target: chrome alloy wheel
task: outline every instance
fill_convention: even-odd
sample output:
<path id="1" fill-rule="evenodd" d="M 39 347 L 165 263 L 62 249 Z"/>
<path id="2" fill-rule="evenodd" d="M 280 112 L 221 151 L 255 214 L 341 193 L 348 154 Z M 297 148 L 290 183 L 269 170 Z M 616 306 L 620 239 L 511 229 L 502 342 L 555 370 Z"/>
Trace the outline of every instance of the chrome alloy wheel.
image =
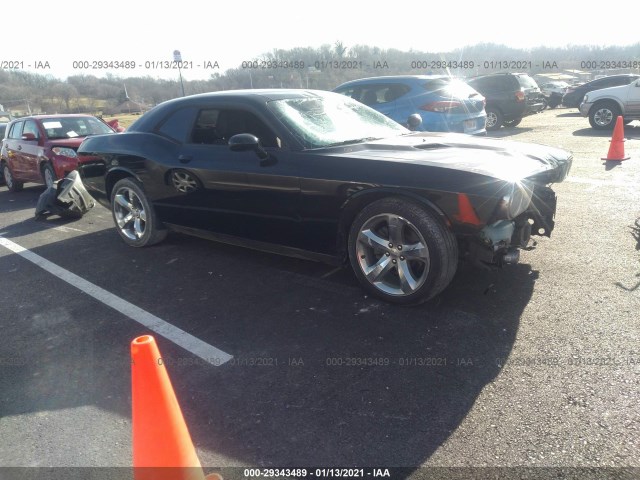
<path id="1" fill-rule="evenodd" d="M 4 164 L 3 170 L 3 174 L 5 182 L 8 188 L 11 189 L 13 188 L 13 178 L 8 166 Z"/>
<path id="2" fill-rule="evenodd" d="M 122 188 L 115 194 L 114 201 L 113 210 L 117 225 L 123 235 L 132 240 L 138 240 L 144 235 L 146 227 L 147 215 L 142 202 L 135 192 L 129 188 Z"/>
<path id="3" fill-rule="evenodd" d="M 53 186 L 55 181 L 55 180 L 53 172 L 50 168 L 44 168 L 44 178 L 46 187 L 49 188 Z"/>
<path id="4" fill-rule="evenodd" d="M 386 294 L 401 296 L 410 295 L 423 285 L 429 273 L 430 259 L 427 243 L 417 227 L 403 217 L 393 214 L 381 214 L 368 219 L 361 228 L 357 238 L 356 250 L 358 263 L 367 280 L 375 287 Z"/>
<path id="5" fill-rule="evenodd" d="M 492 128 L 496 125 L 498 120 L 497 117 L 496 113 L 492 111 L 488 111 L 487 114 L 486 123 L 485 128 Z"/>
<path id="6" fill-rule="evenodd" d="M 600 126 L 604 127 L 608 126 L 612 123 L 613 119 L 613 113 L 610 108 L 606 107 L 602 107 L 595 111 L 593 117 L 594 123 Z"/>

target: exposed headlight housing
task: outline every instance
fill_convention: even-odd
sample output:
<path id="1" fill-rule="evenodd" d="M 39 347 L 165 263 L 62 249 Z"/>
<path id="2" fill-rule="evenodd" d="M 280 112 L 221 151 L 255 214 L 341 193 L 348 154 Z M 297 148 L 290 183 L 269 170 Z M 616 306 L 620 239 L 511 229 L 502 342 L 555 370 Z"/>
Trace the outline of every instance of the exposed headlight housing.
<path id="1" fill-rule="evenodd" d="M 512 183 L 510 191 L 502 197 L 498 203 L 496 213 L 494 218 L 497 220 L 503 219 L 512 220 L 528 209 L 531 202 L 533 191 L 533 187 L 522 181 Z"/>
<path id="2" fill-rule="evenodd" d="M 73 149 L 66 147 L 54 147 L 53 149 L 52 147 L 52 152 L 57 155 L 64 156 L 71 158 L 77 158 L 77 153 Z"/>

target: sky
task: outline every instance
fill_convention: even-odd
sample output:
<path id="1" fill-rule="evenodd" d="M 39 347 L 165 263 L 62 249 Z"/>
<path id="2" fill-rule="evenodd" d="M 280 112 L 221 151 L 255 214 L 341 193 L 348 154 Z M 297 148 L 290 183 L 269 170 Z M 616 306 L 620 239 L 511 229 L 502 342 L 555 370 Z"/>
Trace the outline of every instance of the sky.
<path id="1" fill-rule="evenodd" d="M 562 47 L 570 44 L 613 45 L 623 46 L 640 42 L 636 15 L 620 15 L 616 7 L 600 3 L 597 8 L 586 6 L 585 2 L 565 0 L 548 4 L 507 1 L 480 2 L 474 1 L 415 2 L 381 1 L 355 2 L 329 0 L 317 1 L 262 1 L 254 0 L 215 2 L 188 0 L 170 3 L 112 0 L 93 2 L 70 0 L 61 3 L 39 0 L 32 0 L 29 7 L 28 34 L 13 42 L 5 41 L 0 59 L 2 69 L 11 66 L 60 78 L 83 74 L 99 76 L 111 73 L 117 76 L 149 76 L 157 78 L 176 78 L 177 70 L 165 68 L 177 49 L 190 68 L 181 71 L 186 80 L 207 79 L 210 74 L 238 67 L 242 61 L 251 60 L 276 48 L 315 47 L 340 41 L 347 47 L 359 44 L 404 50 L 445 51 L 479 43 L 497 43 L 519 48 L 541 46 Z M 13 6 L 4 10 L 10 17 Z M 113 62 L 121 62 L 118 70 Z"/>

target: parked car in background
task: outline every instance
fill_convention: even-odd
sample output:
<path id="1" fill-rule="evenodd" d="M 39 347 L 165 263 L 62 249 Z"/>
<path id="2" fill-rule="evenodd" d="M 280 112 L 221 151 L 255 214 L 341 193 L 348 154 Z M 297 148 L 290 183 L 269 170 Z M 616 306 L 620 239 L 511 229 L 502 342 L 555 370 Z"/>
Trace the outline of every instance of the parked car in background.
<path id="1" fill-rule="evenodd" d="M 347 82 L 335 88 L 334 92 L 340 93 L 356 100 L 384 114 L 402 125 L 407 126 L 409 117 L 414 114 L 420 115 L 422 124 L 412 129 L 424 131 L 452 132 L 484 135 L 486 115 L 484 108 L 484 97 L 460 80 L 448 76 L 432 75 L 409 75 L 407 76 L 385 76 L 361 79 Z"/>
<path id="2" fill-rule="evenodd" d="M 99 134 L 114 133 L 113 129 L 100 119 L 90 115 L 36 115 L 12 120 L 8 125 L 0 153 L 0 166 L 8 189 L 13 192 L 21 190 L 25 182 L 45 183 L 48 187 L 78 167 L 77 148 L 86 136 Z"/>
<path id="3" fill-rule="evenodd" d="M 518 125 L 525 116 L 542 111 L 546 106 L 540 90 L 536 82 L 527 73 L 495 73 L 467 79 L 467 83 L 485 97 L 486 103 L 487 122 L 486 126 L 487 130 L 496 130 L 503 126 L 512 127 Z"/>
<path id="4" fill-rule="evenodd" d="M 591 91 L 617 86 L 627 85 L 640 77 L 639 75 L 627 74 L 620 74 L 618 75 L 613 75 L 596 79 L 577 86 L 570 86 L 563 97 L 562 104 L 567 107 L 572 108 L 579 108 L 586 94 Z"/>
<path id="5" fill-rule="evenodd" d="M 8 122 L 11 121 L 12 117 L 11 113 L 4 111 L 0 111 L 0 143 L 4 139 Z M 4 178 L 1 167 L 0 170 L 0 185 L 4 184 Z"/>
<path id="6" fill-rule="evenodd" d="M 560 81 L 551 81 L 539 85 L 540 90 L 544 95 L 549 96 L 553 93 L 562 94 L 563 96 L 569 86 L 568 82 Z"/>
<path id="7" fill-rule="evenodd" d="M 163 241 L 169 229 L 262 250 L 340 264 L 349 262 L 363 288 L 387 301 L 402 304 L 417 304 L 436 295 L 451 282 L 460 258 L 484 265 L 517 262 L 519 249 L 527 246 L 531 235 L 551 236 L 557 199 L 549 184 L 563 181 L 573 161 L 569 152 L 545 146 L 447 133 L 411 132 L 382 114 L 350 98 L 327 91 L 274 89 L 219 92 L 183 97 L 160 104 L 142 116 L 122 134 L 87 137 L 78 150 L 81 177 L 90 195 L 111 210 L 117 232 L 126 244 L 139 248 Z"/>
<path id="8" fill-rule="evenodd" d="M 631 82 L 630 84 L 591 91 L 585 95 L 583 101 L 579 107 L 580 112 L 583 116 L 588 117 L 592 127 L 599 130 L 606 129 L 612 129 L 615 125 L 618 116 L 622 115 L 626 124 L 640 118 L 640 78 Z"/>

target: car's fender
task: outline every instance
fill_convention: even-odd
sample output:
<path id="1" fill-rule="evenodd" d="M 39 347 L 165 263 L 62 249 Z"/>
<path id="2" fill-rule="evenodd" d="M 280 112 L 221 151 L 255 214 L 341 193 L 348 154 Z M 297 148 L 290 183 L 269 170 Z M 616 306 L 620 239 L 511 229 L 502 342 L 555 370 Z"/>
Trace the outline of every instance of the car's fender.
<path id="1" fill-rule="evenodd" d="M 347 241 L 350 228 L 353 221 L 359 212 L 367 205 L 383 198 L 394 197 L 405 198 L 421 205 L 437 216 L 448 229 L 451 225 L 451 221 L 442 209 L 425 197 L 410 191 L 402 190 L 386 187 L 374 187 L 358 191 L 347 198 L 340 207 L 340 216 L 338 228 L 337 243 L 338 251 L 342 254 L 346 254 Z"/>
<path id="2" fill-rule="evenodd" d="M 583 102 L 593 104 L 603 101 L 615 101 L 618 105 L 624 114 L 626 101 L 631 87 L 636 88 L 636 82 L 633 82 L 627 85 L 612 87 L 596 90 L 589 92 L 584 96 Z M 588 102 L 584 100 L 588 98 Z"/>

